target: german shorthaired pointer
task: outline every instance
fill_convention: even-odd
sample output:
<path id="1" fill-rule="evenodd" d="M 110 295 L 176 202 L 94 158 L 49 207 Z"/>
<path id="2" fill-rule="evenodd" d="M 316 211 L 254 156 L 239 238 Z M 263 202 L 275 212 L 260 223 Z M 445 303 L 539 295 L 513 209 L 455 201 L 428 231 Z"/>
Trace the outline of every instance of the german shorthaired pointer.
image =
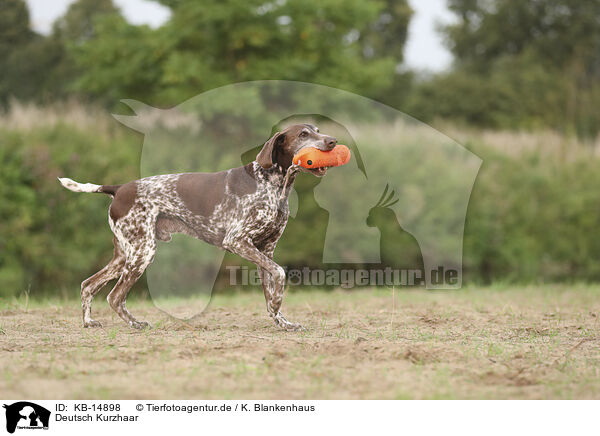
<path id="1" fill-rule="evenodd" d="M 337 142 L 335 138 L 319 133 L 318 127 L 308 124 L 297 124 L 278 132 L 266 142 L 254 161 L 244 166 L 216 173 L 187 173 L 152 176 L 120 185 L 100 185 L 79 183 L 67 178 L 60 178 L 60 183 L 70 191 L 108 194 L 114 198 L 109 209 L 109 223 L 114 236 L 114 257 L 102 270 L 82 282 L 81 292 L 84 327 L 100 327 L 100 323 L 91 318 L 91 305 L 93 297 L 111 280 L 119 279 L 107 298 L 110 305 L 124 321 L 134 328 L 141 329 L 149 327 L 148 323 L 136 320 L 126 307 L 126 298 L 131 288 L 153 260 L 158 241 L 170 241 L 172 233 L 183 233 L 239 255 L 257 265 L 261 279 L 268 311 L 277 326 L 287 330 L 300 330 L 303 326 L 286 320 L 280 311 L 285 283 L 285 270 L 273 260 L 274 249 L 285 228 L 289 216 L 288 195 L 298 171 L 309 172 L 322 178 L 327 168 L 305 169 L 292 163 L 292 158 L 301 148 L 310 146 L 325 150 L 332 150 Z"/>

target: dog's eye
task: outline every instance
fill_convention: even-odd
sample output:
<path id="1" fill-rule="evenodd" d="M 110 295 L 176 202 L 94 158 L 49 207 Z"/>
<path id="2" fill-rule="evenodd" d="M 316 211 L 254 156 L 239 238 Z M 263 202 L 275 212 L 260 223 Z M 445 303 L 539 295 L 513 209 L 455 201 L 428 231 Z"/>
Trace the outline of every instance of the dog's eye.
<path id="1" fill-rule="evenodd" d="M 305 131 L 302 131 L 300 134 L 300 137 L 305 137 L 309 134 Z"/>

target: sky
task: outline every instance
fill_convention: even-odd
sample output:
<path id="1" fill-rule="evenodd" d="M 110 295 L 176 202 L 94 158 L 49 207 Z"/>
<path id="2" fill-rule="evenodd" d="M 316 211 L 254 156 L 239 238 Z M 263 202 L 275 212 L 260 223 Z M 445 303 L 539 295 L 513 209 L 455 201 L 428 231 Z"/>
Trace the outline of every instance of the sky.
<path id="1" fill-rule="evenodd" d="M 440 23 L 451 22 L 453 18 L 446 5 L 446 0 L 408 0 L 414 11 L 409 28 L 409 35 L 405 49 L 405 64 L 408 68 L 435 72 L 444 70 L 449 67 L 453 57 L 444 46 L 441 36 L 436 32 L 436 26 Z M 156 2 L 144 0 L 113 0 L 115 4 L 119 6 L 124 16 L 133 24 L 147 24 L 154 27 L 158 26 L 169 17 L 169 10 Z M 32 25 L 35 31 L 46 34 L 50 32 L 54 20 L 66 12 L 68 5 L 75 0 L 26 0 L 30 9 Z"/>

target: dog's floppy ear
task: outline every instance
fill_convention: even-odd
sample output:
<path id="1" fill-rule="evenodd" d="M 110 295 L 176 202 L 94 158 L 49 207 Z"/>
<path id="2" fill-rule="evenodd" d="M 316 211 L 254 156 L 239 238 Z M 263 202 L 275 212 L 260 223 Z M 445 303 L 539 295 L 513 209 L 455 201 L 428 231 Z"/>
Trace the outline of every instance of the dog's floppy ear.
<path id="1" fill-rule="evenodd" d="M 265 143 L 262 149 L 257 156 L 256 160 L 262 167 L 266 169 L 270 168 L 273 164 L 273 156 L 272 158 L 274 148 L 277 142 L 286 136 L 280 132 L 277 132 Z"/>

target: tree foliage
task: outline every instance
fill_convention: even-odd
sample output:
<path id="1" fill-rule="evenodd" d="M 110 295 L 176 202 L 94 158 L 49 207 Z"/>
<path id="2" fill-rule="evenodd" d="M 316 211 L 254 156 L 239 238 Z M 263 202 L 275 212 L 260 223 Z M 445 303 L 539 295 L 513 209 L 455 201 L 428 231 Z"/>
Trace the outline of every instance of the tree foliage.
<path id="1" fill-rule="evenodd" d="M 443 28 L 448 45 L 455 57 L 454 69 L 422 84 L 413 97 L 413 109 L 420 118 L 430 119 L 436 116 L 464 121 L 475 125 L 505 128 L 531 128 L 547 126 L 568 132 L 576 132 L 583 135 L 595 135 L 600 127 L 597 121 L 600 117 L 600 1 L 572 2 L 561 0 L 541 0 L 525 2 L 514 0 L 449 0 L 449 7 L 457 15 L 458 21 Z"/>
<path id="2" fill-rule="evenodd" d="M 395 106 L 424 121 L 443 118 L 483 127 L 519 129 L 550 128 L 583 136 L 594 136 L 600 129 L 600 0 L 577 2 L 562 0 L 447 0 L 458 20 L 440 29 L 456 61 L 450 71 L 424 78 L 400 67 L 412 12 L 406 0 L 381 0 L 368 3 L 360 0 L 232 0 L 226 1 L 156 0 L 171 9 L 171 17 L 157 29 L 129 24 L 110 0 L 77 0 L 55 24 L 51 35 L 44 37 L 31 31 L 27 9 L 23 0 L 0 0 L 0 104 L 10 99 L 47 101 L 76 95 L 114 106 L 121 98 L 132 98 L 163 107 L 177 104 L 201 92 L 230 83 L 252 80 L 280 79 L 312 82 L 349 90 Z"/>
<path id="3" fill-rule="evenodd" d="M 58 37 L 63 41 L 75 44 L 80 44 L 93 38 L 97 35 L 96 24 L 96 20 L 101 16 L 118 14 L 118 10 L 111 0 L 79 0 L 70 5 L 64 16 L 60 17 L 53 25 L 53 34 Z"/>
<path id="4" fill-rule="evenodd" d="M 162 105 L 175 104 L 200 92 L 229 83 L 252 80 L 275 79 L 307 81 L 334 86 L 373 96 L 382 95 L 392 84 L 396 75 L 395 66 L 400 63 L 411 11 L 405 1 L 383 3 L 373 2 L 330 0 L 281 1 L 245 0 L 195 2 L 195 1 L 166 2 L 172 9 L 172 17 L 161 28 L 153 30 L 143 26 L 132 26 L 120 17 L 112 16 L 98 24 L 98 34 L 74 49 L 73 54 L 83 72 L 78 81 L 78 89 L 96 96 L 113 96 L 135 98 Z"/>
<path id="5" fill-rule="evenodd" d="M 71 85 L 81 72 L 76 67 L 73 59 L 70 54 L 70 49 L 95 36 L 94 24 L 101 16 L 118 12 L 111 0 L 79 0 L 71 5 L 64 16 L 57 20 L 50 35 L 43 36 L 32 31 L 27 6 L 23 0 L 0 0 L 0 84 L 0 103 L 6 104 L 10 98 L 25 101 L 35 101 L 48 102 L 71 96 L 77 92 Z"/>

